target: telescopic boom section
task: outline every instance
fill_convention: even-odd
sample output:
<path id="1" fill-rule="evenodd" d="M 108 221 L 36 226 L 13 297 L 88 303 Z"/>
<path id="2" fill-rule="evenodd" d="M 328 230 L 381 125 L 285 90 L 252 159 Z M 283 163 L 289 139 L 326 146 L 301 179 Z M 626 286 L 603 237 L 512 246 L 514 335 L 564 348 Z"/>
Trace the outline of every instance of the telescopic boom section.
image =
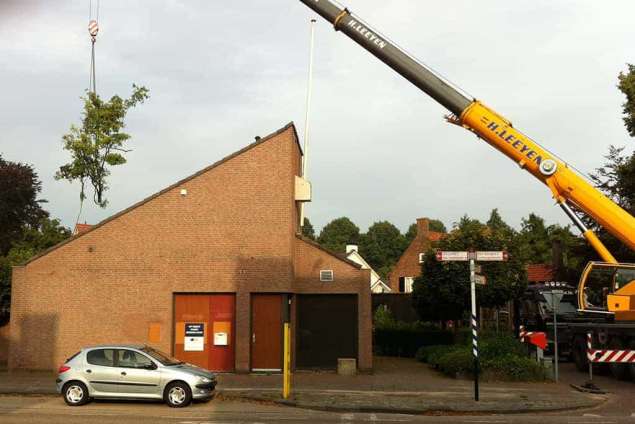
<path id="1" fill-rule="evenodd" d="M 635 250 L 635 218 L 621 208 L 566 165 L 535 142 L 514 128 L 509 121 L 477 100 L 469 99 L 352 14 L 346 9 L 342 9 L 329 0 L 299 0 L 332 24 L 335 29 L 342 32 L 449 110 L 455 116 L 448 120 L 473 132 L 549 187 L 555 199 L 599 254 L 604 261 L 612 263 L 617 262 L 591 230 L 587 229 L 569 206 L 572 205 L 582 210 L 633 250 Z"/>

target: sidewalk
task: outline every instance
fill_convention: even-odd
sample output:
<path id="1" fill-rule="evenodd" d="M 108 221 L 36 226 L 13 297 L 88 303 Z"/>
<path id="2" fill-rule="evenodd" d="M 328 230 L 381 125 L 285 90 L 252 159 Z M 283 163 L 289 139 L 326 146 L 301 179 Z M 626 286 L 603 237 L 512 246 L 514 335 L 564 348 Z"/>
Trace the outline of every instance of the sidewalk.
<path id="1" fill-rule="evenodd" d="M 218 398 L 255 400 L 313 409 L 336 411 L 409 413 L 414 414 L 442 412 L 459 413 L 515 413 L 563 410 L 594 407 L 603 403 L 608 397 L 577 392 L 565 384 L 543 383 L 481 383 L 480 402 L 473 401 L 473 381 L 450 379 L 411 359 L 375 357 L 375 373 L 352 376 L 339 376 L 334 373 L 299 372 L 294 375 L 293 396 L 288 401 L 281 398 L 281 375 L 253 375 L 219 374 Z M 0 372 L 0 394 L 55 394 L 54 375 L 46 372 Z"/>

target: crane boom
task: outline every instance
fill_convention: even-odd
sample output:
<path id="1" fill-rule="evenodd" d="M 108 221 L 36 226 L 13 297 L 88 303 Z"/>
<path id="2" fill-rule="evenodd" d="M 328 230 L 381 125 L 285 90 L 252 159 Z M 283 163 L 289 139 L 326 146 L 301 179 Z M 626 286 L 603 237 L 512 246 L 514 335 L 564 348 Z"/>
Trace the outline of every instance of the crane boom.
<path id="1" fill-rule="evenodd" d="M 558 203 L 606 263 L 618 263 L 593 232 L 586 227 L 570 206 L 574 206 L 587 214 L 630 248 L 635 251 L 635 218 L 603 194 L 568 166 L 534 141 L 513 127 L 512 123 L 476 99 L 469 99 L 354 15 L 346 8 L 342 9 L 330 0 L 299 0 L 332 24 L 337 31 L 341 31 L 358 44 L 430 96 L 452 113 L 448 120 L 469 130 L 508 157 L 547 186 Z"/>

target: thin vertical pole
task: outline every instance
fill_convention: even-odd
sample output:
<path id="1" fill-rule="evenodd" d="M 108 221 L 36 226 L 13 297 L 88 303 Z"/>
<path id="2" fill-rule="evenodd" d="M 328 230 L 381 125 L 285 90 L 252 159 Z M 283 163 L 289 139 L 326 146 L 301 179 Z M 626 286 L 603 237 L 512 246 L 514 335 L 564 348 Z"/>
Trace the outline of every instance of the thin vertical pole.
<path id="1" fill-rule="evenodd" d="M 314 39 L 316 19 L 311 19 L 310 24 L 310 41 L 309 64 L 307 87 L 304 136 L 302 166 L 302 177 L 307 180 L 308 146 L 310 121 L 309 123 L 310 113 L 310 108 L 312 96 L 313 63 L 314 55 Z M 300 203 L 300 227 L 304 227 L 305 209 L 305 202 Z"/>
<path id="2" fill-rule="evenodd" d="M 591 356 L 592 344 L 592 333 L 588 332 L 590 333 L 587 333 L 587 358 L 589 365 L 589 382 L 592 382 L 593 378 L 593 371 L 592 366 L 593 364 Z"/>
<path id="3" fill-rule="evenodd" d="M 307 178 L 308 148 L 310 121 L 310 110 L 312 95 L 313 64 L 314 60 L 314 39 L 316 19 L 311 19 L 310 24 L 310 39 L 309 62 L 306 103 L 305 116 L 305 123 L 304 134 L 302 172 L 303 178 Z"/>
<path id="4" fill-rule="evenodd" d="M 554 299 L 554 295 L 552 291 L 552 302 L 554 313 L 554 343 L 555 367 L 554 371 L 555 381 L 558 382 L 559 380 L 559 373 L 558 366 L 559 362 L 558 349 L 558 344 L 557 321 L 557 317 L 559 300 Z"/>
<path id="5" fill-rule="evenodd" d="M 283 398 L 288 399 L 290 395 L 291 389 L 291 369 L 290 338 L 290 330 L 289 323 L 285 321 L 284 326 L 284 339 L 283 346 L 284 344 L 283 361 Z"/>
<path id="6" fill-rule="evenodd" d="M 475 401 L 479 401 L 479 369 L 478 346 L 478 324 L 476 310 L 476 295 L 475 272 L 475 261 L 473 257 L 470 260 L 470 278 L 471 300 L 471 317 L 472 339 L 474 362 L 474 397 Z"/>

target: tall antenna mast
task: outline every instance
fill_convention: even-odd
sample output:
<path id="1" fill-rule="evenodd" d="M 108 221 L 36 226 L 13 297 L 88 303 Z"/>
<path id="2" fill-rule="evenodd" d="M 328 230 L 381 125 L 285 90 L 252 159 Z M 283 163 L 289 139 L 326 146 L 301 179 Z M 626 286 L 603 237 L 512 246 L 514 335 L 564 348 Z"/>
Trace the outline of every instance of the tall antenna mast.
<path id="1" fill-rule="evenodd" d="M 302 174 L 303 178 L 307 179 L 308 146 L 309 136 L 310 121 L 309 123 L 312 92 L 313 64 L 314 52 L 314 36 L 316 19 L 311 19 L 310 24 L 310 43 L 309 58 L 308 81 L 306 103 L 305 120 L 303 153 Z"/>
<path id="2" fill-rule="evenodd" d="M 306 180 L 307 176 L 308 150 L 310 119 L 310 110 L 312 94 L 313 65 L 314 51 L 314 40 L 316 19 L 310 19 L 310 38 L 309 61 L 306 104 L 303 151 L 302 166 L 302 178 Z M 302 202 L 300 206 L 300 224 L 301 230 L 304 225 L 305 215 L 305 202 Z"/>

